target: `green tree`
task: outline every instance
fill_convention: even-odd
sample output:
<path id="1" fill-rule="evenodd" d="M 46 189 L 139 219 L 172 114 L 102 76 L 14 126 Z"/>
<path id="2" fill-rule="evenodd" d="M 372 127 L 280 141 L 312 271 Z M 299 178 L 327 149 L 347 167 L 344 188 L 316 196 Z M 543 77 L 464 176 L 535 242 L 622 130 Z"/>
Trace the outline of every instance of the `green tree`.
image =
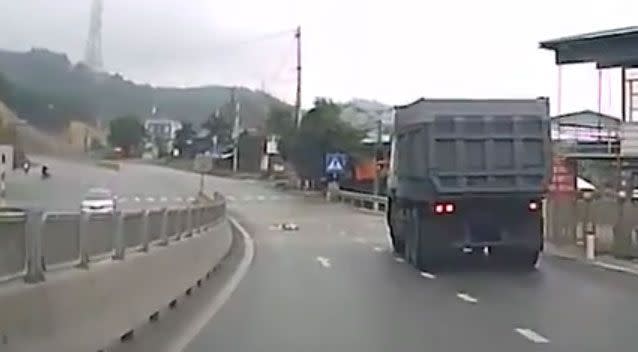
<path id="1" fill-rule="evenodd" d="M 131 115 L 119 117 L 111 121 L 109 127 L 110 127 L 109 142 L 111 145 L 122 148 L 126 156 L 130 155 L 132 151 L 136 149 L 141 143 L 145 134 L 144 128 L 138 117 Z"/>
<path id="2" fill-rule="evenodd" d="M 212 113 L 202 125 L 202 128 L 206 129 L 210 132 L 211 136 L 217 135 L 218 140 L 218 144 L 225 145 L 231 142 L 232 136 L 232 130 L 233 126 L 230 119 L 224 114 L 220 114 Z"/>
<path id="3" fill-rule="evenodd" d="M 295 127 L 291 113 L 276 109 L 272 109 L 267 123 L 268 132 L 281 135 L 281 144 L 282 156 L 293 163 L 299 174 L 304 177 L 316 178 L 323 175 L 325 153 L 343 152 L 353 157 L 357 157 L 363 154 L 365 150 L 361 143 L 365 133 L 356 129 L 340 119 L 341 107 L 329 99 L 319 98 L 315 100 L 313 108 L 304 114 L 300 127 Z"/>

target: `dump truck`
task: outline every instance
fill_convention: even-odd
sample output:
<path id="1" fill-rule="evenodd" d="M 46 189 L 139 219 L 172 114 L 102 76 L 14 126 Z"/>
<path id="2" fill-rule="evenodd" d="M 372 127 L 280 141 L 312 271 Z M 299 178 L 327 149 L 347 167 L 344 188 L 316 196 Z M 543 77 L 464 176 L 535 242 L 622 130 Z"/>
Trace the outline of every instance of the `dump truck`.
<path id="1" fill-rule="evenodd" d="M 547 189 L 551 171 L 551 149 L 549 107 L 548 97 L 524 100 L 438 100 L 421 99 L 407 105 L 395 107 L 394 134 L 392 140 L 388 182 L 388 205 L 386 209 L 386 219 L 395 253 L 419 269 L 445 264 L 465 253 L 485 255 L 512 266 L 533 269 L 543 248 L 543 232 L 542 202 Z"/>

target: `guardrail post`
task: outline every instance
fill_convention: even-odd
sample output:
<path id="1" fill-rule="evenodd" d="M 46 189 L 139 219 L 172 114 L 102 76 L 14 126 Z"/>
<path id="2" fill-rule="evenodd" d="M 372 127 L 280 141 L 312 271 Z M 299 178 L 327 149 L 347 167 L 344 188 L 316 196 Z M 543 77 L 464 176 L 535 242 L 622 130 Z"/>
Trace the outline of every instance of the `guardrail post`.
<path id="1" fill-rule="evenodd" d="M 160 236 L 160 240 L 159 245 L 163 246 L 167 246 L 169 241 L 168 240 L 168 208 L 163 208 L 162 211 L 161 227 Z"/>
<path id="2" fill-rule="evenodd" d="M 187 207 L 186 214 L 186 230 L 185 237 L 192 237 L 194 232 L 193 225 L 193 210 L 192 212 L 193 207 L 189 204 Z"/>
<path id="3" fill-rule="evenodd" d="M 146 252 L 150 251 L 149 250 L 150 234 L 149 217 L 150 211 L 148 210 L 144 210 L 142 216 L 141 234 L 142 242 L 142 246 L 141 251 Z"/>
<path id="4" fill-rule="evenodd" d="M 120 212 L 113 214 L 115 222 L 114 233 L 113 232 L 114 240 L 114 246 L 115 250 L 114 254 L 112 258 L 115 260 L 122 260 L 125 258 L 124 223 L 125 213 L 121 211 Z"/>
<path id="5" fill-rule="evenodd" d="M 185 221 L 184 216 L 184 215 L 181 209 L 176 211 L 175 216 L 175 223 L 173 227 L 173 228 L 177 229 L 177 233 L 175 235 L 175 239 L 177 240 L 181 240 L 182 238 L 183 233 L 182 229 Z"/>
<path id="6" fill-rule="evenodd" d="M 79 230 L 79 236 L 80 262 L 77 266 L 83 268 L 88 268 L 89 264 L 88 242 L 89 230 L 90 213 L 82 212 L 80 217 Z"/>
<path id="7" fill-rule="evenodd" d="M 203 231 L 201 231 L 203 215 L 202 216 L 203 211 L 203 207 L 202 206 L 198 206 L 196 209 L 196 215 L 194 221 L 194 232 L 196 233 L 200 233 Z"/>
<path id="8" fill-rule="evenodd" d="M 29 283 L 35 283 L 44 281 L 44 259 L 42 255 L 42 226 L 46 216 L 42 210 L 30 210 L 27 214 L 26 224 L 27 260 L 27 272 L 24 280 Z"/>
<path id="9" fill-rule="evenodd" d="M 211 225 L 211 214 L 213 207 L 210 205 L 208 205 L 204 207 L 203 212 L 203 218 L 204 220 L 202 225 L 202 231 L 207 231 L 208 227 L 209 229 Z"/>

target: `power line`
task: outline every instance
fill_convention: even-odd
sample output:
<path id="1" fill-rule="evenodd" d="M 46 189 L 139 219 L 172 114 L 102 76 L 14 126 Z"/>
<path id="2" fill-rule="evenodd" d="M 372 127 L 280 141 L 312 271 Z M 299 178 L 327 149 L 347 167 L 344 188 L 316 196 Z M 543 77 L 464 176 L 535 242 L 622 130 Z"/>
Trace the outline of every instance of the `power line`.
<path id="1" fill-rule="evenodd" d="M 210 48 L 214 50 L 219 49 L 223 49 L 242 46 L 246 45 L 253 44 L 278 38 L 287 35 L 294 35 L 297 29 L 289 29 L 283 31 L 275 32 L 266 34 L 256 37 L 235 42 L 229 42 L 225 44 L 221 44 Z"/>

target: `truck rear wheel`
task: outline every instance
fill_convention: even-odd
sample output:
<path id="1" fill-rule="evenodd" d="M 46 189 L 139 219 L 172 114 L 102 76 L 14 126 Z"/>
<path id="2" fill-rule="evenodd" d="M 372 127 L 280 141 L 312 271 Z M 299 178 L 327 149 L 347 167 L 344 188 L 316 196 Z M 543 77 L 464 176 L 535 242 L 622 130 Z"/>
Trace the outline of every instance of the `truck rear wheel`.
<path id="1" fill-rule="evenodd" d="M 393 250 L 395 254 L 403 256 L 405 252 L 405 245 L 404 241 L 401 240 L 394 236 L 391 228 L 391 234 L 390 234 L 392 242 L 393 248 Z"/>
<path id="2" fill-rule="evenodd" d="M 388 200 L 386 212 L 386 221 L 389 231 L 394 253 L 398 255 L 403 256 L 405 252 L 405 242 L 402 238 L 398 237 L 396 222 L 393 220 L 396 218 L 396 214 L 394 213 L 393 204 L 394 202 L 392 197 L 389 197 Z"/>
<path id="3" fill-rule="evenodd" d="M 508 267 L 511 267 L 515 269 L 526 270 L 535 270 L 541 250 L 525 249 L 501 248 L 496 248 L 496 250 L 492 249 L 492 253 L 499 262 Z"/>
<path id="4" fill-rule="evenodd" d="M 414 255 L 412 263 L 416 268 L 423 271 L 434 268 L 444 266 L 452 261 L 454 254 L 452 247 L 439 241 L 434 240 L 435 234 L 429 232 L 433 230 L 427 228 L 423 221 L 419 217 L 416 227 L 415 225 L 414 237 L 412 243 L 414 247 Z"/>

